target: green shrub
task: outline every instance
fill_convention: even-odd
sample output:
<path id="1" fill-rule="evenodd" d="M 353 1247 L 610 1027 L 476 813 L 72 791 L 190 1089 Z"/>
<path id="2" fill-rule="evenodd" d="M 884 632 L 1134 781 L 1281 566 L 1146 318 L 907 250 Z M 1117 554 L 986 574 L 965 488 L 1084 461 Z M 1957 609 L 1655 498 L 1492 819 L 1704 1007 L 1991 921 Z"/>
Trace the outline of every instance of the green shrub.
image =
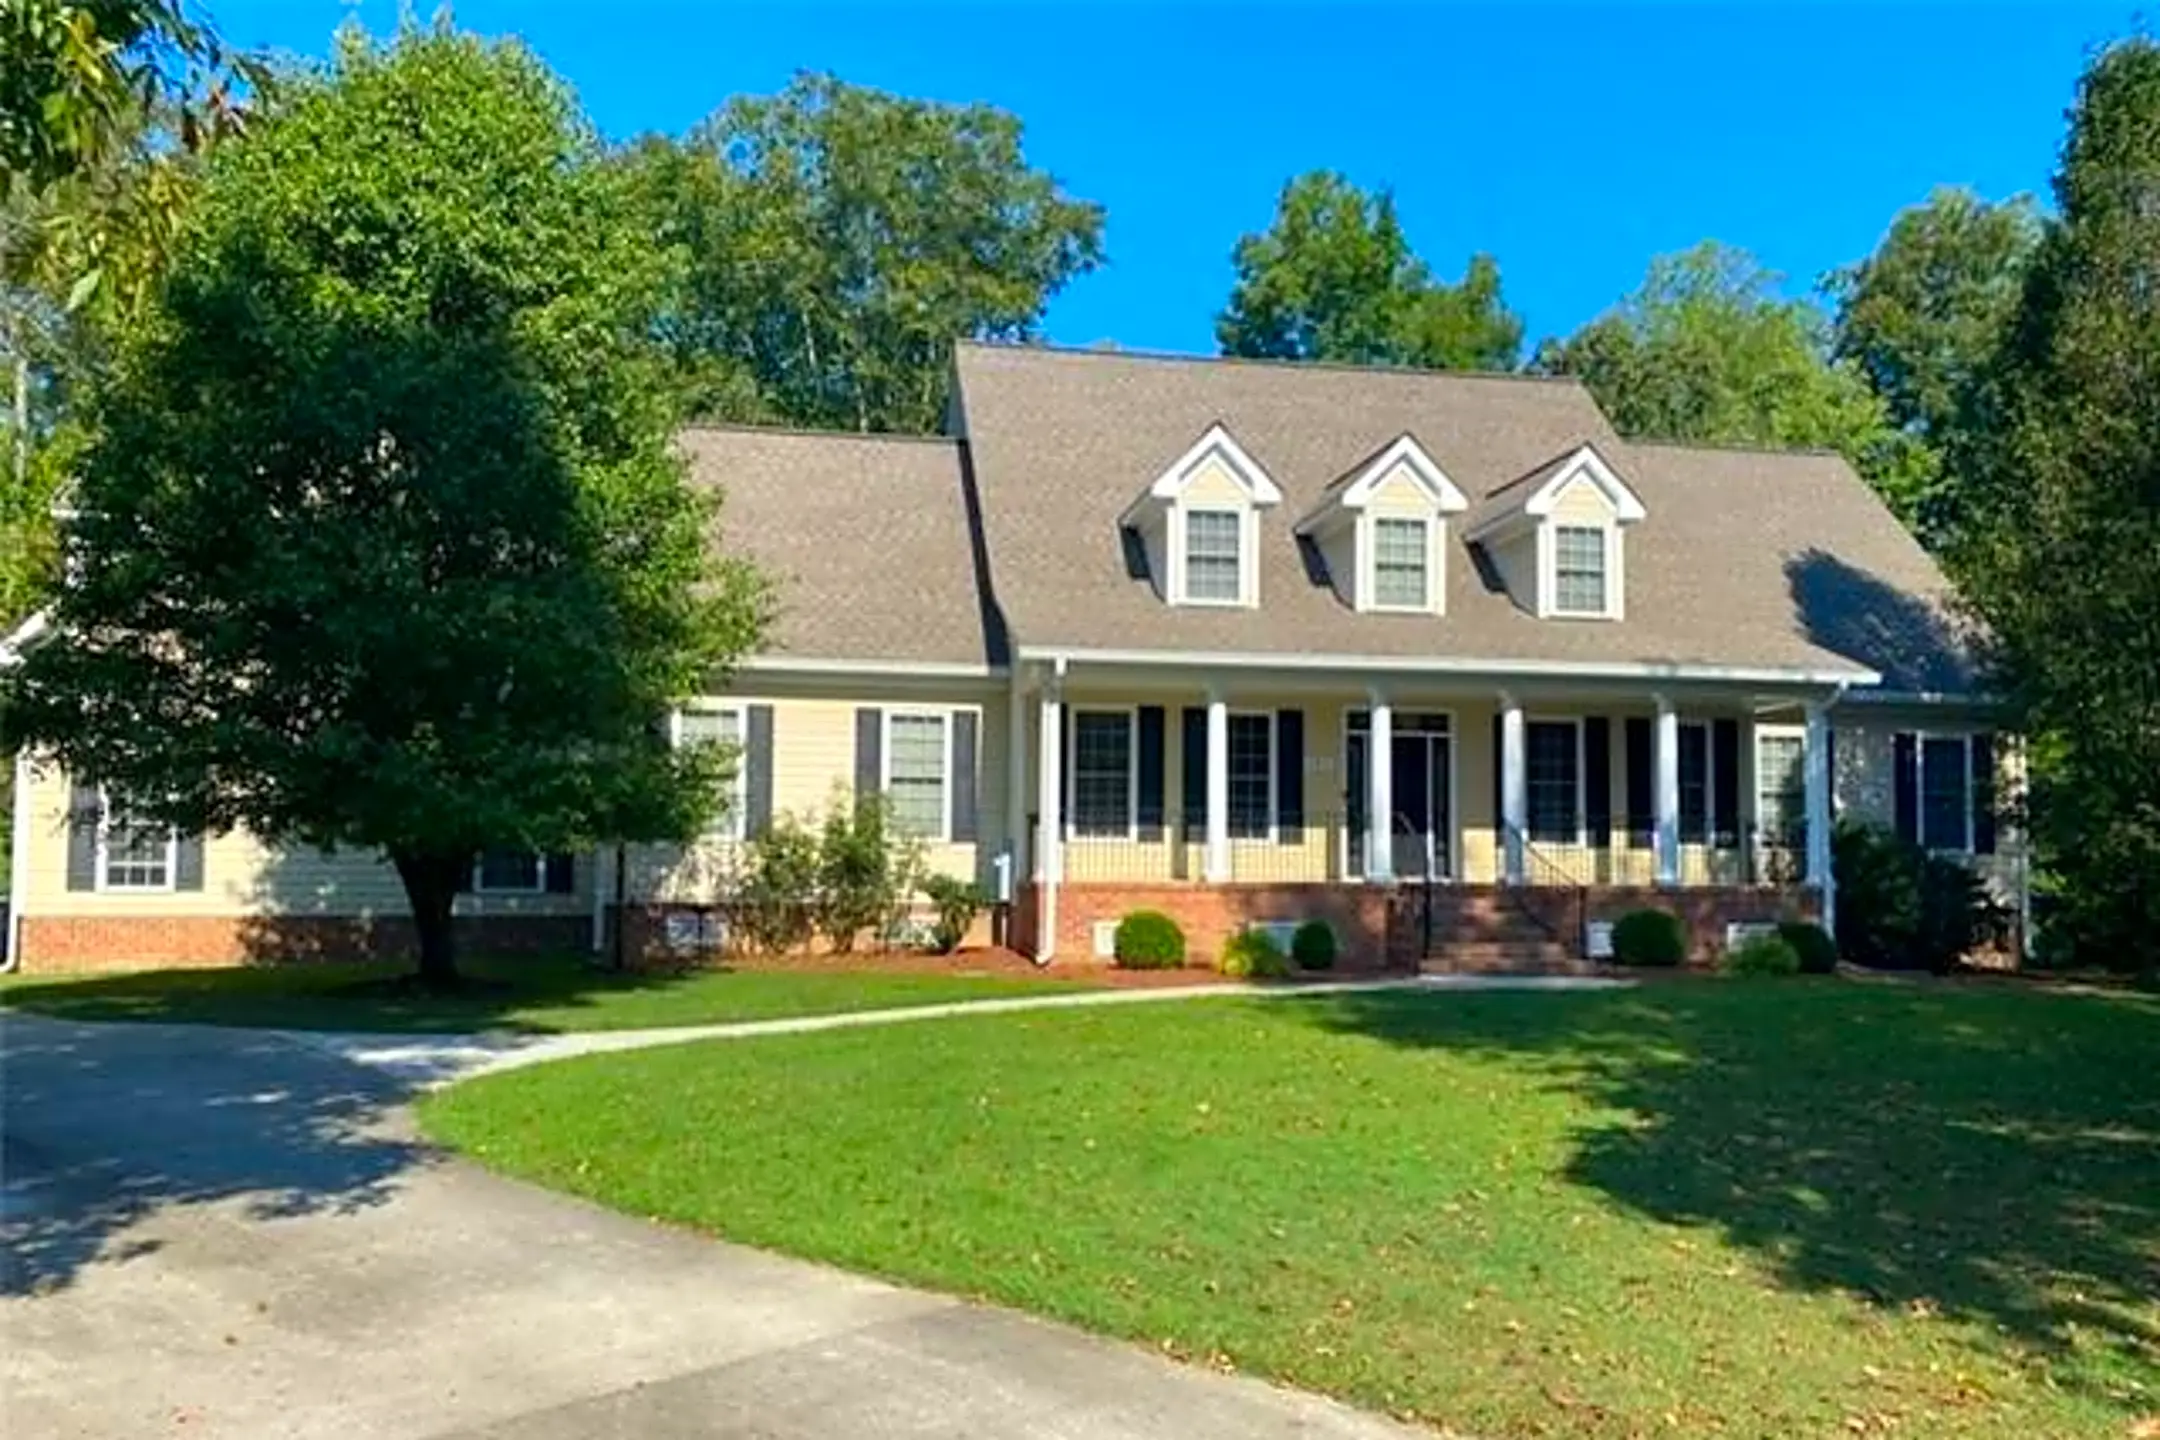
<path id="1" fill-rule="evenodd" d="M 1968 865 L 1953 857 L 1934 855 L 1878 826 L 1841 821 L 1833 835 L 1833 869 L 1838 892 L 1836 947 L 1844 957 L 1873 968 L 1945 972 L 1956 968 L 1967 953 L 2004 935 L 2007 914 L 1990 896 L 1982 880 Z"/>
<path id="2" fill-rule="evenodd" d="M 849 953 L 864 930 L 883 936 L 893 932 L 903 918 L 904 902 L 914 892 L 921 867 L 921 847 L 892 830 L 889 804 L 881 795 L 851 802 L 842 792 L 827 809 L 818 843 L 817 926 L 835 952 Z"/>
<path id="3" fill-rule="evenodd" d="M 1680 919 L 1669 912 L 1647 908 L 1628 913 L 1615 923 L 1612 936 L 1614 959 L 1621 965 L 1643 967 L 1670 967 L 1680 965 L 1686 957 L 1686 935 Z"/>
<path id="4" fill-rule="evenodd" d="M 1115 933 L 1115 964 L 1124 969 L 1171 969 L 1184 965 L 1187 941 L 1182 930 L 1172 918 L 1160 911 L 1143 909 L 1128 913 L 1120 922 Z"/>
<path id="5" fill-rule="evenodd" d="M 1291 971 L 1289 959 L 1269 932 L 1258 929 L 1248 929 L 1233 935 L 1225 944 L 1217 966 L 1224 975 L 1239 978 L 1285 978 Z"/>
<path id="6" fill-rule="evenodd" d="M 1835 974 L 1838 958 L 1837 943 L 1822 926 L 1812 921 L 1788 921 L 1780 924 L 1777 933 L 1794 951 L 1799 958 L 1801 972 L 1809 974 Z"/>
<path id="7" fill-rule="evenodd" d="M 736 930 L 753 950 L 779 954 L 805 944 L 815 931 L 814 900 L 819 880 L 820 856 L 818 837 L 792 816 L 781 815 L 745 846 L 745 870 L 731 907 Z"/>
<path id="8" fill-rule="evenodd" d="M 1734 976 L 1779 977 L 1797 975 L 1801 970 L 1801 956 L 1793 945 L 1781 936 L 1773 933 L 1751 936 L 1726 954 L 1723 965 L 1725 972 Z"/>
<path id="9" fill-rule="evenodd" d="M 1339 945 L 1333 928 L 1325 920 L 1311 919 L 1300 924 L 1293 933 L 1291 945 L 1291 957 L 1299 969 L 1316 971 L 1332 969 L 1339 955 Z"/>
<path id="10" fill-rule="evenodd" d="M 976 918 L 987 905 L 988 897 L 976 883 L 940 873 L 930 875 L 923 881 L 922 891 L 936 911 L 937 916 L 930 933 L 931 944 L 938 953 L 948 954 L 958 949 Z"/>

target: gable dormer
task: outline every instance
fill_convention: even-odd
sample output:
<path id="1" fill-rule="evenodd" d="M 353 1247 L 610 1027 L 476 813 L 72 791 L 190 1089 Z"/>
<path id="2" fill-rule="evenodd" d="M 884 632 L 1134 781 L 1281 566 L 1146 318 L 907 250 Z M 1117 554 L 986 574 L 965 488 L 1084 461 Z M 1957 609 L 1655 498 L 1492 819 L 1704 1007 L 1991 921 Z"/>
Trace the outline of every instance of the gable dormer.
<path id="1" fill-rule="evenodd" d="M 1175 605 L 1251 607 L 1259 603 L 1260 512 L 1281 503 L 1281 489 L 1218 422 L 1166 468 L 1118 519 L 1121 529 L 1136 537 L 1146 557 L 1147 572 L 1164 600 Z"/>
<path id="2" fill-rule="evenodd" d="M 1467 497 L 1411 435 L 1405 433 L 1329 485 L 1314 509 L 1298 523 L 1296 534 L 1317 548 L 1332 587 L 1343 602 L 1359 612 L 1444 614 L 1446 582 L 1446 517 L 1469 509 Z"/>
<path id="3" fill-rule="evenodd" d="M 1645 506 L 1593 446 L 1585 443 L 1489 494 L 1471 524 L 1466 539 L 1482 547 L 1516 604 L 1543 620 L 1617 620 L 1625 615 L 1625 530 L 1646 517 Z"/>

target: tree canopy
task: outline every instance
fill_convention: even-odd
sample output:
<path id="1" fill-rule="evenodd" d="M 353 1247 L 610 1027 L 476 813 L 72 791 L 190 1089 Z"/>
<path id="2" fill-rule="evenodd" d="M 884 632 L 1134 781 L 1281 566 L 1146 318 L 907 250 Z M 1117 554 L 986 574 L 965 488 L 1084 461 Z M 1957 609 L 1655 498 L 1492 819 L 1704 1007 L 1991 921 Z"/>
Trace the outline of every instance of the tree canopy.
<path id="1" fill-rule="evenodd" d="M 1102 208 L 1067 195 L 1050 175 L 1026 164 L 1019 120 L 987 105 L 950 106 L 888 94 L 806 74 L 775 96 L 735 98 L 681 142 L 651 136 L 623 159 L 658 240 L 683 248 L 688 262 L 658 327 L 672 352 L 695 414 L 873 431 L 936 431 L 943 418 L 955 338 L 1018 340 L 1034 336 L 1050 297 L 1102 261 Z"/>
<path id="2" fill-rule="evenodd" d="M 1266 232 L 1242 236 L 1232 253 L 1237 279 L 1215 329 L 1223 354 L 1246 357 L 1485 370 L 1513 369 L 1521 349 L 1522 324 L 1502 301 L 1499 270 L 1491 255 L 1475 254 L 1458 286 L 1439 282 L 1408 245 L 1389 190 L 1368 194 L 1336 172 L 1316 171 L 1293 178 L 1281 191 L 1274 221 Z"/>
<path id="3" fill-rule="evenodd" d="M 1828 320 L 1812 303 L 1782 295 L 1778 278 L 1742 250 L 1708 241 L 1692 250 L 1653 260 L 1642 288 L 1565 340 L 1545 340 L 1532 363 L 1539 371 L 1581 377 L 1623 435 L 1658 440 L 1831 448 L 1843 453 L 1908 521 L 1934 473 L 1932 455 L 1892 424 L 1885 404 L 1852 364 L 1830 360 Z"/>
<path id="4" fill-rule="evenodd" d="M 1999 437 L 1969 481 L 1979 488 L 1973 523 L 1957 550 L 1959 576 L 1989 627 L 1997 683 L 2019 728 L 2037 737 L 2032 828 L 2072 903 L 2064 922 L 2093 955 L 2129 968 L 2160 969 L 2160 564 L 2160 207 L 2154 204 L 2154 177 L 2160 174 L 2160 46 L 2141 38 L 2117 45 L 2096 58 L 2081 82 L 2054 188 L 2059 214 L 2033 256 L 2019 311 L 1989 384 L 2002 409 Z"/>
<path id="5" fill-rule="evenodd" d="M 669 750 L 657 727 L 670 704 L 704 689 L 756 638 L 763 602 L 755 575 L 708 554 L 709 510 L 683 481 L 669 387 L 650 335 L 670 277 L 563 87 L 522 48 L 411 28 L 384 49 L 348 33 L 326 75 L 297 81 L 275 117 L 215 155 L 167 278 L 92 388 L 54 637 L 17 670 L 0 739 L 35 746 L 151 819 L 189 831 L 245 827 L 271 844 L 382 850 L 397 866 L 419 927 L 423 974 L 451 975 L 450 900 L 484 847 L 569 850 L 606 840 L 680 838 L 712 808 L 717 755 Z"/>

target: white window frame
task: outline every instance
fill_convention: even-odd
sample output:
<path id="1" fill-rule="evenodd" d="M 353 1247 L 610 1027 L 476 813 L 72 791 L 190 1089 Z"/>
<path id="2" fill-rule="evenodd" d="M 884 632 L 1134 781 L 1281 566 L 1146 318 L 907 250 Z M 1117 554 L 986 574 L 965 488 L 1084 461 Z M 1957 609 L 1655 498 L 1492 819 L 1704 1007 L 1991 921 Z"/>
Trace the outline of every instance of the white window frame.
<path id="1" fill-rule="evenodd" d="M 1960 858 L 1973 858 L 1976 823 L 1976 796 L 1971 777 L 1971 750 L 1974 731 L 1906 731 L 1914 736 L 1915 783 L 1914 788 L 1916 841 L 1927 853 Z M 1933 846 L 1928 841 L 1927 827 L 1926 750 L 1930 741 L 1954 741 L 1958 743 L 1964 796 L 1961 844 L 1955 847 Z"/>
<path id="2" fill-rule="evenodd" d="M 1549 520 L 1540 525 L 1538 544 L 1541 588 L 1544 599 L 1542 618 L 1573 619 L 1619 619 L 1619 538 L 1617 528 L 1613 524 Z M 1558 556 L 1562 530 L 1594 533 L 1600 537 L 1604 606 L 1598 610 L 1563 608 L 1560 594 Z"/>
<path id="3" fill-rule="evenodd" d="M 112 883 L 109 873 L 109 841 L 114 807 L 109 791 L 101 787 L 99 791 L 99 814 L 95 837 L 95 892 L 100 893 L 127 894 L 168 894 L 177 892 L 178 830 L 174 827 L 167 827 L 164 867 L 165 879 L 163 883 L 151 884 Z"/>
<path id="4" fill-rule="evenodd" d="M 1271 845 L 1278 843 L 1280 828 L 1279 767 L 1279 713 L 1273 709 L 1232 709 L 1227 711 L 1225 733 L 1226 801 L 1225 828 L 1232 844 Z M 1267 743 L 1267 821 L 1264 834 L 1243 836 L 1228 832 L 1230 817 L 1227 811 L 1228 773 L 1228 719 L 1259 717 L 1266 721 Z"/>
<path id="5" fill-rule="evenodd" d="M 704 833 L 707 839 L 722 841 L 742 841 L 747 835 L 747 814 L 748 703 L 733 702 L 722 704 L 694 703 L 670 712 L 668 736 L 671 749 L 680 749 L 684 743 L 682 719 L 686 712 L 707 715 L 732 714 L 736 720 L 738 755 L 731 782 L 726 813 L 719 824 L 709 825 Z"/>
<path id="6" fill-rule="evenodd" d="M 1754 846 L 1759 859 L 1767 853 L 1766 838 L 1769 833 L 1768 817 L 1763 813 L 1764 787 L 1763 743 L 1766 739 L 1797 741 L 1799 752 L 1801 795 L 1798 831 L 1804 838 L 1809 816 L 1806 796 L 1807 756 L 1807 727 L 1800 724 L 1758 723 L 1753 726 L 1752 794 Z"/>
<path id="7" fill-rule="evenodd" d="M 1442 522 L 1431 516 L 1391 513 L 1360 515 L 1360 581 L 1366 601 L 1363 608 L 1370 612 L 1429 614 L 1437 609 L 1438 581 L 1443 560 L 1435 541 Z M 1417 526 L 1422 534 L 1424 594 L 1416 603 L 1389 602 L 1381 599 L 1378 583 L 1380 571 L 1378 544 L 1380 529 L 1385 523 Z"/>
<path id="8" fill-rule="evenodd" d="M 1062 783 L 1063 788 L 1061 826 L 1065 843 L 1084 845 L 1093 842 L 1114 842 L 1133 843 L 1138 841 L 1138 705 L 1075 704 L 1070 706 L 1072 743 L 1068 763 L 1063 766 Z M 1113 832 L 1082 834 L 1077 831 L 1076 802 L 1078 767 L 1078 731 L 1082 714 L 1120 716 L 1125 720 L 1127 729 L 1127 825 L 1122 836 Z"/>
<path id="9" fill-rule="evenodd" d="M 928 844 L 951 844 L 952 796 L 954 764 L 953 750 L 954 728 L 951 709 L 943 707 L 885 707 L 881 713 L 879 788 L 882 795 L 891 796 L 893 748 L 893 722 L 896 717 L 937 720 L 940 724 L 942 761 L 940 773 L 938 825 L 934 833 L 910 837 Z"/>
<path id="10" fill-rule="evenodd" d="M 529 886 L 493 886 L 484 882 L 484 852 L 474 857 L 471 890 L 476 895 L 509 896 L 537 896 L 547 894 L 547 853 L 539 851 L 532 851 L 535 861 L 533 883 Z M 490 847 L 508 849 L 514 847 Z"/>
<path id="11" fill-rule="evenodd" d="M 1186 503 L 1181 501 L 1173 511 L 1171 554 L 1177 570 L 1175 592 L 1178 603 L 1195 607 L 1238 608 L 1252 606 L 1257 588 L 1255 581 L 1256 520 L 1252 507 L 1231 502 Z M 1238 574 L 1236 594 L 1229 598 L 1195 596 L 1190 581 L 1189 520 L 1199 514 L 1229 516 L 1235 519 L 1238 542 Z"/>
<path id="12" fill-rule="evenodd" d="M 1575 848 L 1588 848 L 1587 809 L 1586 726 L 1582 717 L 1546 714 L 1525 715 L 1523 731 L 1523 775 L 1524 793 L 1523 824 L 1524 838 L 1531 844 L 1556 844 L 1571 845 Z M 1535 833 L 1534 808 L 1531 803 L 1531 727 L 1537 725 L 1563 725 L 1571 727 L 1574 733 L 1576 762 L 1574 814 L 1574 837 L 1572 841 L 1541 840 Z"/>

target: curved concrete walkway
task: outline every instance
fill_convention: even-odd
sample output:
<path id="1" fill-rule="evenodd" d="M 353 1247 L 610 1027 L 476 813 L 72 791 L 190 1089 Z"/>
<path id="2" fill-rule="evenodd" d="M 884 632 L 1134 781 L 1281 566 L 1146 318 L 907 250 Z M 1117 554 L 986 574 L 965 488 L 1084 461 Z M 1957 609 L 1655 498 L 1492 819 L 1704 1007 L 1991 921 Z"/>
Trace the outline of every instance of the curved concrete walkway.
<path id="1" fill-rule="evenodd" d="M 0 1431 L 27 1436 L 521 1437 L 989 1437 L 1386 1437 L 1413 1433 L 1326 1400 L 1173 1364 L 1151 1353 L 994 1308 L 896 1287 L 639 1221 L 487 1173 L 420 1143 L 405 1104 L 416 1088 L 453 1074 L 626 1045 L 924 1019 L 948 1007 L 651 1033 L 415 1043 L 392 1040 L 158 1025 L 87 1025 L 0 1012 L 0 1237 Z M 1138 1003 L 1166 992 L 1120 992 L 1084 1003 Z M 1032 1008 L 1083 1000 L 1044 996 Z"/>

